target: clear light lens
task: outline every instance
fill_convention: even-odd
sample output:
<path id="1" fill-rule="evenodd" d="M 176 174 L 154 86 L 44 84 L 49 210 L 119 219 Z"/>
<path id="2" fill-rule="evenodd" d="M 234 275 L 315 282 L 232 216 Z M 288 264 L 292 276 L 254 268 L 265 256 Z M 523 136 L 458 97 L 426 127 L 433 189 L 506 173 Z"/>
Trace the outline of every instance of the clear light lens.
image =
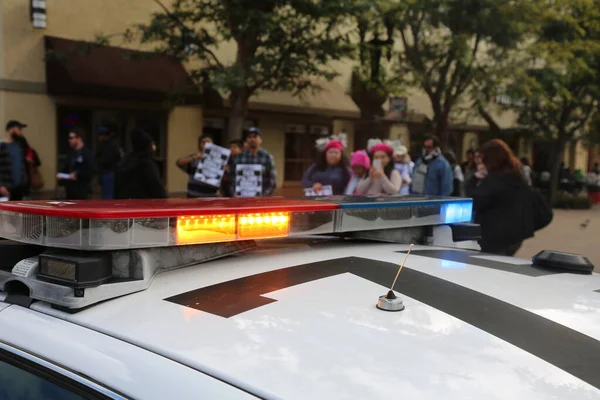
<path id="1" fill-rule="evenodd" d="M 72 262 L 63 261 L 55 259 L 45 257 L 41 257 L 40 269 L 40 273 L 47 276 L 71 281 L 76 281 L 76 264 Z"/>
<path id="2" fill-rule="evenodd" d="M 442 206 L 442 219 L 444 224 L 448 224 L 466 222 L 470 222 L 472 218 L 473 205 L 472 202 L 463 202 L 459 203 L 452 203 L 446 204 Z"/>

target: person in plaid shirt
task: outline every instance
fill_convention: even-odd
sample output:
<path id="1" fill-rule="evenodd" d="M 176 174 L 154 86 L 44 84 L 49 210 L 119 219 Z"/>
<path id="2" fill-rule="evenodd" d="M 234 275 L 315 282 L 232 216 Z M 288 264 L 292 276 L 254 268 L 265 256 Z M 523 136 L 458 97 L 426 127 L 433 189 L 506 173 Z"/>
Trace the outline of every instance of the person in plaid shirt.
<path id="1" fill-rule="evenodd" d="M 261 132 L 258 128 L 252 127 L 246 131 L 245 140 L 248 145 L 248 150 L 243 151 L 235 157 L 232 167 L 229 172 L 229 182 L 231 182 L 231 193 L 235 193 L 235 181 L 236 166 L 242 164 L 258 164 L 263 166 L 262 170 L 263 174 L 262 181 L 263 185 L 262 190 L 262 196 L 272 196 L 276 186 L 276 172 L 274 159 L 269 152 L 261 148 L 262 140 Z"/>

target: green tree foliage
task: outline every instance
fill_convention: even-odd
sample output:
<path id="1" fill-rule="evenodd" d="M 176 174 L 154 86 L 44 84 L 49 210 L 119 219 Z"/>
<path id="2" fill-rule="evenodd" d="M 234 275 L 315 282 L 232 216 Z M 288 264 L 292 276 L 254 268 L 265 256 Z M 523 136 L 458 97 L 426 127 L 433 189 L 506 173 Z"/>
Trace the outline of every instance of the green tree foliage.
<path id="1" fill-rule="evenodd" d="M 521 77 L 517 78 L 511 89 L 512 96 L 521 99 L 518 109 L 521 124 L 554 140 L 554 150 L 552 156 L 552 179 L 551 198 L 556 193 L 559 164 L 567 143 L 584 137 L 590 126 L 590 122 L 598 110 L 598 100 L 600 96 L 600 2 L 596 0 L 548 0 L 539 35 L 528 47 L 528 51 L 532 58 L 530 66 Z"/>
<path id="2" fill-rule="evenodd" d="M 403 49 L 398 58 L 399 64 L 396 72 L 399 79 L 407 86 L 421 88 L 428 96 L 431 102 L 434 114 L 435 133 L 447 144 L 447 129 L 451 113 L 465 98 L 471 88 L 490 76 L 491 71 L 496 71 L 497 60 L 502 60 L 525 39 L 530 32 L 530 26 L 537 12 L 538 0 L 386 0 L 395 4 L 395 25 L 398 29 Z"/>
<path id="3" fill-rule="evenodd" d="M 329 63 L 351 55 L 353 51 L 345 24 L 349 14 L 357 8 L 353 0 L 176 0 L 168 7 L 156 0 L 162 10 L 153 14 L 150 23 L 138 25 L 127 33 L 128 39 L 155 44 L 158 51 L 188 62 L 193 66 L 191 74 L 198 83 L 209 81 L 213 87 L 224 91 L 228 94 L 231 106 L 228 133 L 228 139 L 240 137 L 247 112 L 249 97 L 261 91 L 291 91 L 298 95 L 308 89 L 319 90 L 314 78 L 332 79 L 336 74 Z M 218 57 L 218 46 L 228 42 L 235 44 L 235 55 L 231 61 Z"/>

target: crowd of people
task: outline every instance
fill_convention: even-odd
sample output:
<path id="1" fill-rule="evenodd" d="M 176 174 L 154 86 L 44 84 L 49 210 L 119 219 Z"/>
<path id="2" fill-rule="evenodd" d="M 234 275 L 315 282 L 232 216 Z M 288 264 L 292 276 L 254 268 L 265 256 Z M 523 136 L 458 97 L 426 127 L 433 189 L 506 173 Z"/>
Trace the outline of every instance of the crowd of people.
<path id="1" fill-rule="evenodd" d="M 442 152 L 439 139 L 434 136 L 426 136 L 420 157 L 413 163 L 406 149 L 399 141 L 368 140 L 367 149 L 355 151 L 348 157 L 345 152 L 346 142 L 337 137 L 317 141 L 318 159 L 305 171 L 302 181 L 303 186 L 318 195 L 327 186 L 333 195 L 364 196 L 417 194 L 435 196 L 466 196 L 473 199 L 475 221 L 482 226 L 481 246 L 483 251 L 496 254 L 514 255 L 523 242 L 551 220 L 552 212 L 531 188 L 533 178 L 531 169 L 526 160 L 519 160 L 506 143 L 497 139 L 487 142 L 478 150 L 467 150 L 465 163 L 459 165 L 454 153 L 450 151 Z M 74 127 L 69 130 L 68 139 L 70 149 L 64 164 L 56 176 L 59 185 L 65 188 L 66 199 L 79 200 L 90 198 L 94 174 L 98 173 L 103 199 L 158 199 L 168 197 L 154 158 L 156 147 L 151 136 L 140 128 L 130 131 L 131 151 L 126 154 L 122 151 L 119 138 L 114 126 L 105 126 L 98 133 L 99 145 L 95 156 L 86 144 L 87 136 L 83 129 Z M 229 141 L 230 154 L 220 186 L 215 186 L 197 179 L 197 171 L 202 162 L 207 145 L 213 143 L 212 136 L 204 135 L 199 138 L 197 151 L 176 161 L 177 166 L 188 175 L 187 196 L 191 198 L 224 196 L 233 197 L 236 193 L 236 167 L 240 165 L 258 165 L 262 175 L 260 196 L 272 196 L 276 187 L 276 170 L 273 156 L 262 147 L 262 134 L 258 128 L 250 128 L 244 132 L 243 139 Z M 6 136 L 0 144 L 0 197 L 12 200 L 20 200 L 28 197 L 32 189 L 40 189 L 44 184 L 38 169 L 41 164 L 38 154 L 28 143 L 23 132 L 27 125 L 18 121 L 9 121 L 6 125 Z"/>

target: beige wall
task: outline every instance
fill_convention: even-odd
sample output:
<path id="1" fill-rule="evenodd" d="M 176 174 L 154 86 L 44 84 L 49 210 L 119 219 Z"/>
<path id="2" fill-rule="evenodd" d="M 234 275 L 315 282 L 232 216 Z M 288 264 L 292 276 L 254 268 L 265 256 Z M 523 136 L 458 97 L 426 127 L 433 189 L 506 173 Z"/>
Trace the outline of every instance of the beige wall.
<path id="1" fill-rule="evenodd" d="M 109 34 L 118 34 L 134 24 L 147 21 L 151 12 L 158 10 L 156 2 L 145 0 L 101 0 L 59 0 L 47 1 L 47 12 L 48 24 L 46 29 L 34 29 L 30 21 L 29 8 L 30 1 L 18 0 L 0 0 L 0 6 L 4 21 L 0 26 L 0 37 L 3 37 L 4 49 L 0 49 L 0 61 L 3 65 L 0 72 L 5 71 L 0 78 L 26 81 L 45 82 L 43 35 L 56 36 L 66 38 L 93 41 L 98 33 Z M 171 0 L 165 0 L 164 3 L 169 4 Z M 133 43 L 130 47 L 140 47 Z"/>
<path id="2" fill-rule="evenodd" d="M 274 157 L 275 161 L 277 177 L 277 187 L 279 188 L 283 186 L 284 177 L 285 135 L 285 125 L 291 121 L 282 116 L 273 115 L 271 116 L 264 116 L 260 118 L 258 122 L 263 138 L 263 147 Z"/>
<path id="3" fill-rule="evenodd" d="M 203 116 L 202 109 L 198 107 L 176 107 L 169 114 L 168 121 L 166 173 L 167 181 L 167 189 L 169 193 L 184 192 L 187 190 L 187 182 L 188 176 L 175 165 L 177 159 L 188 155 L 197 151 L 198 138 L 202 133 L 202 125 Z"/>
<path id="4" fill-rule="evenodd" d="M 56 184 L 55 175 L 57 168 L 57 148 L 56 129 L 57 125 L 56 116 L 56 112 L 54 103 L 47 95 L 7 92 L 0 91 L 0 115 L 1 121 L 6 121 L 10 119 L 17 119 L 29 125 L 24 131 L 28 141 L 35 150 L 37 151 L 42 163 L 41 172 L 45 182 L 45 186 L 44 190 L 51 190 L 55 188 Z"/>
<path id="5" fill-rule="evenodd" d="M 389 136 L 389 140 L 401 140 L 402 145 L 410 149 L 410 132 L 408 126 L 404 124 L 394 124 L 390 127 Z"/>
<path id="6" fill-rule="evenodd" d="M 333 120 L 333 134 L 338 134 L 344 131 L 347 135 L 347 147 L 346 151 L 348 154 L 354 151 L 353 144 L 354 146 L 354 139 L 355 127 L 353 121 L 345 120 Z"/>
<path id="7" fill-rule="evenodd" d="M 475 150 L 480 147 L 479 146 L 479 137 L 476 133 L 470 132 L 464 133 L 463 140 L 462 153 L 462 157 L 459 157 L 459 161 L 462 160 L 466 160 L 466 152 L 470 149 Z"/>
<path id="8" fill-rule="evenodd" d="M 573 166 L 574 170 L 581 169 L 586 174 L 588 167 L 588 160 L 589 154 L 588 150 L 580 140 L 574 147 L 574 155 Z"/>

